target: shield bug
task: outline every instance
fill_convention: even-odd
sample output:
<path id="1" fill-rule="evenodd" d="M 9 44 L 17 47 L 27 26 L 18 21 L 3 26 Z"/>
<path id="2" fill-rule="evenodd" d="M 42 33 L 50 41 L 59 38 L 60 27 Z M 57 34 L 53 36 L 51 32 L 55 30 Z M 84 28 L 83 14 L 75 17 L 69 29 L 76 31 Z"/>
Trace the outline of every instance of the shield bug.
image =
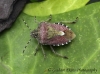
<path id="1" fill-rule="evenodd" d="M 53 48 L 53 46 L 59 46 L 67 44 L 70 42 L 71 42 L 71 39 L 72 41 L 75 37 L 76 36 L 74 32 L 67 26 L 61 23 L 66 21 L 63 21 L 59 23 L 48 23 L 51 19 L 51 15 L 50 17 L 47 21 L 43 22 L 40 22 L 38 28 L 32 31 L 31 33 L 31 37 L 36 38 L 38 42 L 37 49 L 36 47 L 36 52 L 34 54 L 35 56 L 38 50 L 38 45 L 41 44 L 41 47 L 45 58 L 45 53 L 43 48 L 42 45 L 49 45 L 53 53 L 63 58 L 66 58 L 67 60 L 67 56 L 64 56 L 56 52 L 55 51 Z M 32 30 L 30 28 L 24 20 L 23 21 L 30 30 Z M 65 22 L 68 23 L 75 23 L 77 19 L 75 21 L 69 22 Z M 30 44 L 28 43 L 32 40 L 30 39 L 27 44 Z M 36 19 L 35 20 L 37 23 Z M 25 48 L 27 47 L 26 45 Z M 25 51 L 24 49 L 23 52 Z"/>

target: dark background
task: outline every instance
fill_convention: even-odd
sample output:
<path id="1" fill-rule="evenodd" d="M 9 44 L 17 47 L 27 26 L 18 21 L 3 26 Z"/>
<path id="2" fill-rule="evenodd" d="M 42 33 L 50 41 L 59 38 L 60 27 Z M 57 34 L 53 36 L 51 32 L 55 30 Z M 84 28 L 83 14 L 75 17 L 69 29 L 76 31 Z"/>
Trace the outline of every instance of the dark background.
<path id="1" fill-rule="evenodd" d="M 86 4 L 88 4 L 100 1 L 100 0 L 91 0 Z"/>

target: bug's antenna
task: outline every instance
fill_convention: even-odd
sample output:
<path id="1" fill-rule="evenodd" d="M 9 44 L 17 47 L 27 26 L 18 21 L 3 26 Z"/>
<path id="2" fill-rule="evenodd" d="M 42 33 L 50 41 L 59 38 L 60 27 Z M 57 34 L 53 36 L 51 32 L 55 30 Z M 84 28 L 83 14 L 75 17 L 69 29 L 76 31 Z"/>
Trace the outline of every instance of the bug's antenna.
<path id="1" fill-rule="evenodd" d="M 28 28 L 31 32 L 31 29 L 28 25 L 24 19 L 22 19 L 24 23 Z"/>
<path id="2" fill-rule="evenodd" d="M 28 45 L 31 41 L 31 39 L 29 39 L 29 40 L 25 46 L 23 52 L 24 53 Z"/>
<path id="3" fill-rule="evenodd" d="M 24 53 L 28 45 L 31 41 L 31 37 L 25 46 L 23 52 Z M 30 31 L 31 31 L 31 29 L 25 21 L 26 20 L 22 19 L 24 23 L 26 26 L 26 28 L 27 26 Z"/>

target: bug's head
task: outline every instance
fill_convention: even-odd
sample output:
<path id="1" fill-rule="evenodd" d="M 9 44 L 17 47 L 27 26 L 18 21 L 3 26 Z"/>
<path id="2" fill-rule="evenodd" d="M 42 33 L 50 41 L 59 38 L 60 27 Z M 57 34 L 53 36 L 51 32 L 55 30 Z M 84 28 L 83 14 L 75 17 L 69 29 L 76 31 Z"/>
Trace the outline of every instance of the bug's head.
<path id="1" fill-rule="evenodd" d="M 35 38 L 38 38 L 38 30 L 34 30 L 31 32 L 31 36 Z"/>

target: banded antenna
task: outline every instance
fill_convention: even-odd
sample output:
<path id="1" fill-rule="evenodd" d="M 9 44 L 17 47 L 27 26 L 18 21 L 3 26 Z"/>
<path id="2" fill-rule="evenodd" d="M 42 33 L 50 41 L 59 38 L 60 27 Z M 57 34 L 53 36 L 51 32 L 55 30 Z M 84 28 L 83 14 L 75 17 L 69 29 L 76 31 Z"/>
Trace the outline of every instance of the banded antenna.
<path id="1" fill-rule="evenodd" d="M 31 41 L 31 38 L 30 38 L 24 48 L 23 53 L 24 53 L 27 47 Z M 27 26 L 30 31 L 32 30 L 28 25 L 24 19 L 22 19 L 24 23 L 26 26 L 26 28 Z"/>
<path id="2" fill-rule="evenodd" d="M 31 37 L 25 46 L 23 52 L 24 53 L 27 47 L 31 41 Z M 22 19 L 24 23 L 26 26 L 26 28 L 27 26 L 29 30 L 32 31 L 32 30 L 28 25 L 24 19 Z M 38 41 L 38 44 L 36 48 L 35 47 L 35 52 L 34 54 L 35 56 L 38 50 L 38 47 L 40 43 Z M 36 21 L 36 15 L 35 17 L 35 21 L 34 19 L 35 23 L 38 23 L 38 21 Z"/>

